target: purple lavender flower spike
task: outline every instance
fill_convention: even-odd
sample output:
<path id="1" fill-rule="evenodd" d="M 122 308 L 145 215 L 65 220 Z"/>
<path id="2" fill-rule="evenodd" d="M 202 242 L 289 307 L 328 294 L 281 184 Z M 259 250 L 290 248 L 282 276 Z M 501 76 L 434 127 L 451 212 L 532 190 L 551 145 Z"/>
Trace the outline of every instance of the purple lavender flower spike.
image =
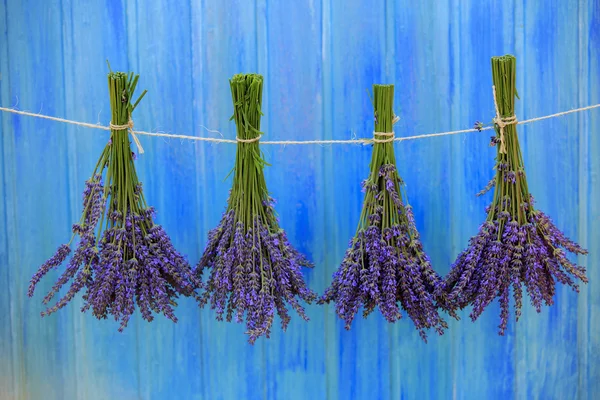
<path id="1" fill-rule="evenodd" d="M 174 248 L 166 232 L 158 225 L 154 224 L 154 209 L 146 205 L 141 184 L 137 179 L 134 163 L 135 154 L 131 152 L 127 130 L 112 130 L 110 139 L 98 162 L 91 179 L 87 181 L 83 196 L 83 212 L 80 221 L 73 225 L 73 237 L 69 244 L 61 246 L 55 255 L 42 265 L 31 281 L 28 294 L 32 295 L 36 285 L 48 271 L 61 265 L 70 253 L 70 245 L 76 236 L 80 238 L 76 248 L 64 271 L 50 291 L 44 298 L 43 303 L 48 304 L 65 284 L 71 282 L 68 292 L 55 304 L 41 314 L 48 315 L 66 306 L 79 292 L 83 291 L 83 312 L 90 311 L 97 319 L 105 319 L 111 316 L 120 323 L 119 331 L 123 331 L 138 305 L 143 319 L 150 321 L 154 318 L 153 313 L 159 313 L 176 322 L 174 310 L 178 296 L 190 296 L 199 300 L 196 290 L 202 284 L 193 274 L 187 261 Z M 121 73 L 110 73 L 108 86 L 114 91 L 115 80 L 121 80 L 119 87 L 131 87 L 134 77 Z M 126 115 L 120 108 L 127 107 L 128 112 L 132 111 L 130 93 L 124 96 L 128 101 L 115 101 L 110 106 L 118 111 L 112 115 Z M 115 121 L 116 125 L 126 125 L 126 121 Z M 117 96 L 113 94 L 110 99 L 121 99 L 121 93 Z M 102 184 L 103 175 L 107 179 L 106 186 Z"/>
<path id="2" fill-rule="evenodd" d="M 62 244 L 58 249 L 55 255 L 45 262 L 34 275 L 31 280 L 28 290 L 28 296 L 32 297 L 36 286 L 43 276 L 52 269 L 57 267 L 61 265 L 70 253 L 72 251 L 68 245 Z"/>
<path id="3" fill-rule="evenodd" d="M 275 201 L 269 195 L 263 173 L 264 161 L 260 152 L 258 141 L 238 143 L 233 182 L 228 201 L 228 206 L 218 226 L 209 232 L 207 245 L 195 271 L 199 280 L 205 271 L 209 271 L 204 284 L 205 289 L 200 304 L 204 305 L 210 303 L 210 307 L 215 310 L 217 320 L 244 322 L 249 342 L 253 344 L 260 337 L 269 337 L 276 312 L 280 319 L 282 330 L 286 329 L 291 319 L 290 306 L 303 320 L 309 320 L 300 301 L 310 303 L 317 297 L 305 284 L 302 274 L 302 267 L 312 267 L 311 263 L 289 243 L 284 231 L 280 227 L 274 208 Z M 260 133 L 260 107 L 263 80 L 260 75 L 235 75 L 230 82 L 233 96 L 234 116 L 237 128 L 237 137 L 244 140 L 256 139 Z"/>
<path id="4" fill-rule="evenodd" d="M 438 313 L 438 303 L 447 301 L 443 280 L 432 268 L 421 243 L 411 207 L 407 205 L 402 192 L 403 184 L 396 170 L 394 151 L 391 142 L 374 142 L 370 176 L 362 184 L 365 197 L 356 235 L 351 241 L 340 266 L 334 273 L 332 282 L 320 299 L 319 303 L 335 303 L 336 314 L 344 321 L 346 329 L 350 329 L 352 323 L 361 306 L 365 318 L 377 308 L 388 322 L 393 323 L 402 317 L 401 310 L 407 313 L 422 338 L 426 341 L 426 330 L 432 328 L 441 335 L 448 326 Z M 388 132 L 392 131 L 392 112 L 393 86 L 374 85 L 375 108 L 386 112 L 375 112 L 379 117 L 375 126 L 375 131 Z"/>
<path id="5" fill-rule="evenodd" d="M 470 240 L 469 247 L 459 255 L 445 281 L 448 302 L 442 306 L 451 312 L 472 305 L 471 320 L 476 320 L 493 300 L 498 297 L 501 311 L 500 315 L 499 334 L 504 335 L 510 315 L 509 302 L 511 290 L 515 301 L 515 319 L 520 319 L 523 300 L 523 286 L 533 307 L 539 313 L 543 304 L 552 305 L 557 281 L 578 291 L 576 280 L 588 283 L 584 268 L 575 264 L 566 257 L 564 250 L 577 254 L 588 254 L 585 250 L 558 230 L 546 215 L 533 207 L 533 198 L 529 192 L 515 125 L 510 124 L 504 127 L 502 135 L 498 127 L 495 142 L 501 144 L 497 148 L 496 176 L 486 189 L 496 187 L 493 201 L 486 209 L 487 219 L 477 235 Z M 501 116 L 511 116 L 514 112 L 514 82 L 506 82 L 505 76 L 514 78 L 515 58 L 510 56 L 492 58 L 493 69 L 506 71 L 500 77 L 494 72 L 494 83 L 496 87 L 496 98 Z"/>

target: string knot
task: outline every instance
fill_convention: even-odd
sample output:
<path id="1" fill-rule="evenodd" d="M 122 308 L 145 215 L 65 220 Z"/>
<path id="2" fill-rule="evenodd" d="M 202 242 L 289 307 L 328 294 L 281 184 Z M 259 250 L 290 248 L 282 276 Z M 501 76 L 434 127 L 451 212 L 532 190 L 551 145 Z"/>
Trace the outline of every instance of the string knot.
<path id="1" fill-rule="evenodd" d="M 500 153 L 506 154 L 506 150 L 504 134 L 504 128 L 509 125 L 517 124 L 518 122 L 516 115 L 514 115 L 507 117 L 501 117 L 496 97 L 496 92 L 495 85 L 492 86 L 493 92 L 493 97 L 496 114 L 492 121 L 499 127 L 500 138 Z"/>
<path id="2" fill-rule="evenodd" d="M 372 140 L 375 143 L 384 143 L 393 142 L 395 138 L 395 133 L 393 132 L 373 132 L 374 136 Z M 385 139 L 378 139 L 377 136 L 380 136 L 389 137 Z"/>
<path id="3" fill-rule="evenodd" d="M 395 139 L 395 134 L 392 130 L 392 132 L 378 132 L 374 131 L 373 133 L 374 137 L 370 140 L 370 142 L 377 143 L 384 143 L 393 142 Z M 400 119 L 401 118 L 394 113 L 393 112 L 392 125 L 393 125 L 397 123 Z M 378 139 L 377 136 L 381 136 L 388 137 L 385 139 Z"/>
<path id="4" fill-rule="evenodd" d="M 244 139 L 237 137 L 236 136 L 236 140 L 237 142 L 246 143 L 252 143 L 260 140 L 260 139 L 262 135 L 258 135 L 257 137 L 249 139 Z"/>
<path id="5" fill-rule="evenodd" d="M 134 122 L 131 118 L 131 116 L 129 116 L 129 120 L 128 120 L 127 124 L 121 125 L 116 125 L 111 122 L 113 121 L 110 122 L 109 127 L 111 130 L 128 130 L 133 140 L 136 145 L 139 154 L 143 154 L 144 150 L 138 137 L 137 136 L 135 131 L 133 130 L 134 126 Z"/>

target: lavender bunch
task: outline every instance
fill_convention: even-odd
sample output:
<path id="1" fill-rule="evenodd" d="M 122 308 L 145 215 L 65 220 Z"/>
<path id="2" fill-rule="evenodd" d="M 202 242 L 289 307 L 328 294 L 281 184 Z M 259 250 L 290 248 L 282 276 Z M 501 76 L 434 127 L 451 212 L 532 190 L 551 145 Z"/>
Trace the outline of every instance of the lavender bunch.
<path id="1" fill-rule="evenodd" d="M 564 249 L 575 254 L 587 254 L 586 250 L 567 238 L 552 222 L 548 216 L 533 207 L 533 198 L 529 192 L 525 175 L 524 165 L 517 134 L 514 113 L 516 59 L 512 56 L 492 57 L 493 82 L 495 86 L 495 98 L 502 127 L 496 122 L 496 137 L 492 137 L 492 144 L 497 145 L 496 172 L 495 180 L 485 188 L 495 187 L 493 202 L 486 208 L 487 219 L 481 226 L 477 235 L 470 239 L 469 247 L 460 254 L 446 279 L 450 309 L 463 308 L 471 304 L 473 308 L 470 317 L 474 322 L 488 305 L 498 296 L 501 307 L 499 333 L 503 335 L 508 322 L 511 287 L 515 301 L 515 313 L 517 321 L 521 313 L 524 286 L 536 311 L 540 313 L 542 304 L 552 305 L 557 281 L 579 291 L 575 279 L 587 283 L 585 269 L 573 263 L 566 256 Z"/>
<path id="2" fill-rule="evenodd" d="M 369 178 L 363 182 L 363 190 L 366 194 L 356 234 L 350 243 L 340 267 L 333 275 L 333 282 L 320 299 L 320 303 L 334 302 L 338 316 L 345 321 L 345 326 L 348 330 L 359 308 L 363 305 L 363 316 L 367 317 L 377 306 L 388 322 L 394 322 L 401 318 L 401 308 L 409 315 L 422 338 L 426 340 L 426 329 L 433 328 L 441 335 L 448 324 L 438 315 L 436 293 L 443 293 L 443 282 L 433 269 L 421 243 L 411 208 L 405 201 L 404 184 L 397 172 L 392 136 L 387 132 L 392 132 L 394 85 L 374 85 L 375 135 Z"/>
<path id="3" fill-rule="evenodd" d="M 266 164 L 260 151 L 259 146 L 263 76 L 255 74 L 237 74 L 230 81 L 234 111 L 238 142 L 233 182 L 226 210 L 219 225 L 209 233 L 209 241 L 196 270 L 199 277 L 206 269 L 210 269 L 202 304 L 211 303 L 211 308 L 216 310 L 218 320 L 230 321 L 234 318 L 239 323 L 245 320 L 250 343 L 254 343 L 257 338 L 263 335 L 269 337 L 275 311 L 280 316 L 283 331 L 290 321 L 287 303 L 305 320 L 309 320 L 299 300 L 311 303 L 317 296 L 305 285 L 300 267 L 312 267 L 311 263 L 290 244 L 284 231 L 280 228 L 274 209 L 274 200 L 269 196 L 264 176 L 263 169 Z"/>
<path id="4" fill-rule="evenodd" d="M 142 93 L 135 103 L 131 101 L 138 81 L 139 75 L 111 72 L 107 75 L 112 115 L 111 136 L 100 157 L 91 178 L 87 181 L 83 196 L 83 211 L 80 221 L 72 227 L 73 234 L 68 244 L 61 245 L 54 256 L 44 263 L 31 279 L 28 295 L 32 296 L 36 286 L 43 276 L 66 261 L 75 237 L 79 237 L 79 242 L 63 273 L 43 300 L 43 304 L 48 304 L 64 285 L 72 281 L 67 293 L 41 315 L 48 315 L 67 305 L 79 291 L 84 290 L 82 311 L 92 310 L 94 316 L 102 320 L 110 315 L 120 322 L 119 332 L 125 328 L 137 304 L 145 320 L 152 321 L 153 313 L 161 313 L 176 323 L 173 311 L 178 295 L 195 296 L 195 289 L 201 284 L 193 275 L 187 261 L 174 249 L 168 236 L 161 226 L 153 224 L 154 209 L 146 204 L 143 193 L 134 165 L 135 155 L 130 148 L 128 126 L 133 111 L 146 92 Z"/>

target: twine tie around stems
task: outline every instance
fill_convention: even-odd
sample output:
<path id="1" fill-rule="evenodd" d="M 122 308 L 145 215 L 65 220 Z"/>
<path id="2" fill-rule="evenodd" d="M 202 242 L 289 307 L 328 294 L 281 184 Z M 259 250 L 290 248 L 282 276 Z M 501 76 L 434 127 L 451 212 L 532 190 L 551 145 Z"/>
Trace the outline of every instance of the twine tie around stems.
<path id="1" fill-rule="evenodd" d="M 241 139 L 243 138 L 236 137 L 236 141 L 238 142 L 245 143 L 250 143 L 255 142 L 260 140 L 260 137 L 263 135 L 258 135 L 257 137 L 249 139 Z"/>
<path id="2" fill-rule="evenodd" d="M 109 127 L 111 130 L 128 130 L 131 135 L 131 136 L 137 147 L 138 151 L 139 154 L 143 154 L 144 150 L 139 139 L 135 133 L 133 129 L 134 125 L 134 123 L 130 116 L 127 124 L 123 125 L 116 125 L 111 122 L 113 121 L 110 122 Z"/>
<path id="3" fill-rule="evenodd" d="M 374 138 L 373 136 L 372 142 L 377 143 L 384 143 L 393 142 L 395 139 L 395 133 L 393 132 L 377 132 L 373 132 Z M 394 114 L 394 115 L 392 122 L 392 126 L 400 120 L 400 117 Z M 388 138 L 384 139 L 377 139 L 376 136 L 385 136 Z"/>
<path id="4" fill-rule="evenodd" d="M 517 117 L 513 114 L 512 116 L 502 118 L 500 114 L 498 105 L 496 97 L 496 92 L 495 85 L 492 86 L 493 92 L 493 97 L 496 114 L 492 121 L 499 127 L 500 139 L 500 153 L 506 154 L 505 140 L 504 135 L 504 129 L 507 125 L 516 124 L 518 123 Z"/>

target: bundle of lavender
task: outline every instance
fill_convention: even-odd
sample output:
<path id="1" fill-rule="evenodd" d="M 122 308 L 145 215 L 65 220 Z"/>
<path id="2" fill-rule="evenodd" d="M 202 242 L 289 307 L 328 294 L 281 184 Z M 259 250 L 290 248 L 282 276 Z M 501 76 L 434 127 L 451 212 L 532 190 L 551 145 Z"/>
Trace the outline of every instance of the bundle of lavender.
<path id="1" fill-rule="evenodd" d="M 473 303 L 473 309 L 470 315 L 474 322 L 488 305 L 498 296 L 501 309 L 499 331 L 500 335 L 504 334 L 509 319 L 509 293 L 512 286 L 515 303 L 515 312 L 517 321 L 521 313 L 522 301 L 522 285 L 526 288 L 533 306 L 540 313 L 542 304 L 552 305 L 556 281 L 569 286 L 578 291 L 574 278 L 587 282 L 584 268 L 576 265 L 567 258 L 563 248 L 574 254 L 588 254 L 579 245 L 570 240 L 553 224 L 548 216 L 533 207 L 533 198 L 528 190 L 523 161 L 517 135 L 514 112 L 516 59 L 512 55 L 491 58 L 494 89 L 494 97 L 497 115 L 494 119 L 496 134 L 491 143 L 497 145 L 496 172 L 495 180 L 486 189 L 495 188 L 493 203 L 485 210 L 488 214 L 477 235 L 470 239 L 469 247 L 459 255 L 446 279 L 449 300 L 452 308 L 463 308 Z"/>
<path id="2" fill-rule="evenodd" d="M 59 267 L 67 258 L 71 251 L 71 246 L 76 236 L 81 239 L 65 270 L 42 302 L 47 305 L 64 285 L 73 280 L 66 294 L 53 306 L 41 314 L 48 315 L 67 305 L 81 289 L 85 289 L 83 311 L 91 309 L 94 316 L 102 320 L 110 314 L 120 323 L 119 332 L 125 328 L 137 304 L 144 319 L 150 321 L 154 318 L 152 312 L 161 313 L 173 321 L 177 321 L 173 311 L 178 295 L 196 296 L 195 290 L 201 283 L 192 275 L 190 265 L 173 247 L 169 238 L 162 227 L 153 223 L 154 209 L 147 206 L 134 166 L 135 154 L 131 151 L 128 130 L 131 126 L 131 115 L 146 91 L 132 104 L 132 98 L 140 75 L 111 72 L 107 75 L 112 116 L 110 139 L 104 149 L 83 194 L 83 213 L 79 222 L 73 225 L 73 234 L 68 244 L 61 245 L 55 255 L 44 263 L 32 278 L 28 292 L 31 297 L 37 284 L 51 269 Z"/>
<path id="3" fill-rule="evenodd" d="M 266 165 L 259 148 L 263 76 L 256 74 L 237 74 L 230 81 L 234 111 L 238 142 L 233 182 L 226 210 L 219 225 L 209 233 L 209 241 L 196 270 L 199 277 L 207 267 L 211 269 L 203 299 L 205 305 L 209 300 L 212 308 L 216 310 L 218 320 L 222 320 L 225 313 L 228 322 L 234 317 L 239 324 L 245 318 L 249 343 L 254 343 L 257 338 L 263 335 L 269 337 L 275 309 L 280 317 L 284 331 L 290 320 L 286 302 L 305 320 L 309 320 L 298 299 L 311 303 L 317 296 L 305 285 L 300 267 L 312 267 L 311 263 L 290 244 L 284 231 L 280 228 L 274 209 L 274 200 L 269 196 L 262 168 Z"/>
<path id="4" fill-rule="evenodd" d="M 426 340 L 426 328 L 433 328 L 441 335 L 448 324 L 438 315 L 435 292 L 442 292 L 443 282 L 433 269 L 423 249 L 415 223 L 411 207 L 405 202 L 404 185 L 396 170 L 392 128 L 394 116 L 393 109 L 394 85 L 374 85 L 375 130 L 373 152 L 369 178 L 363 182 L 363 189 L 366 193 L 356 235 L 351 241 L 342 263 L 333 276 L 333 282 L 318 302 L 323 303 L 335 302 L 337 315 L 345 321 L 345 326 L 348 330 L 360 306 L 364 307 L 363 316 L 367 317 L 377 305 L 384 317 L 391 323 L 401 318 L 400 307 L 405 310 L 413 321 L 422 338 Z"/>

